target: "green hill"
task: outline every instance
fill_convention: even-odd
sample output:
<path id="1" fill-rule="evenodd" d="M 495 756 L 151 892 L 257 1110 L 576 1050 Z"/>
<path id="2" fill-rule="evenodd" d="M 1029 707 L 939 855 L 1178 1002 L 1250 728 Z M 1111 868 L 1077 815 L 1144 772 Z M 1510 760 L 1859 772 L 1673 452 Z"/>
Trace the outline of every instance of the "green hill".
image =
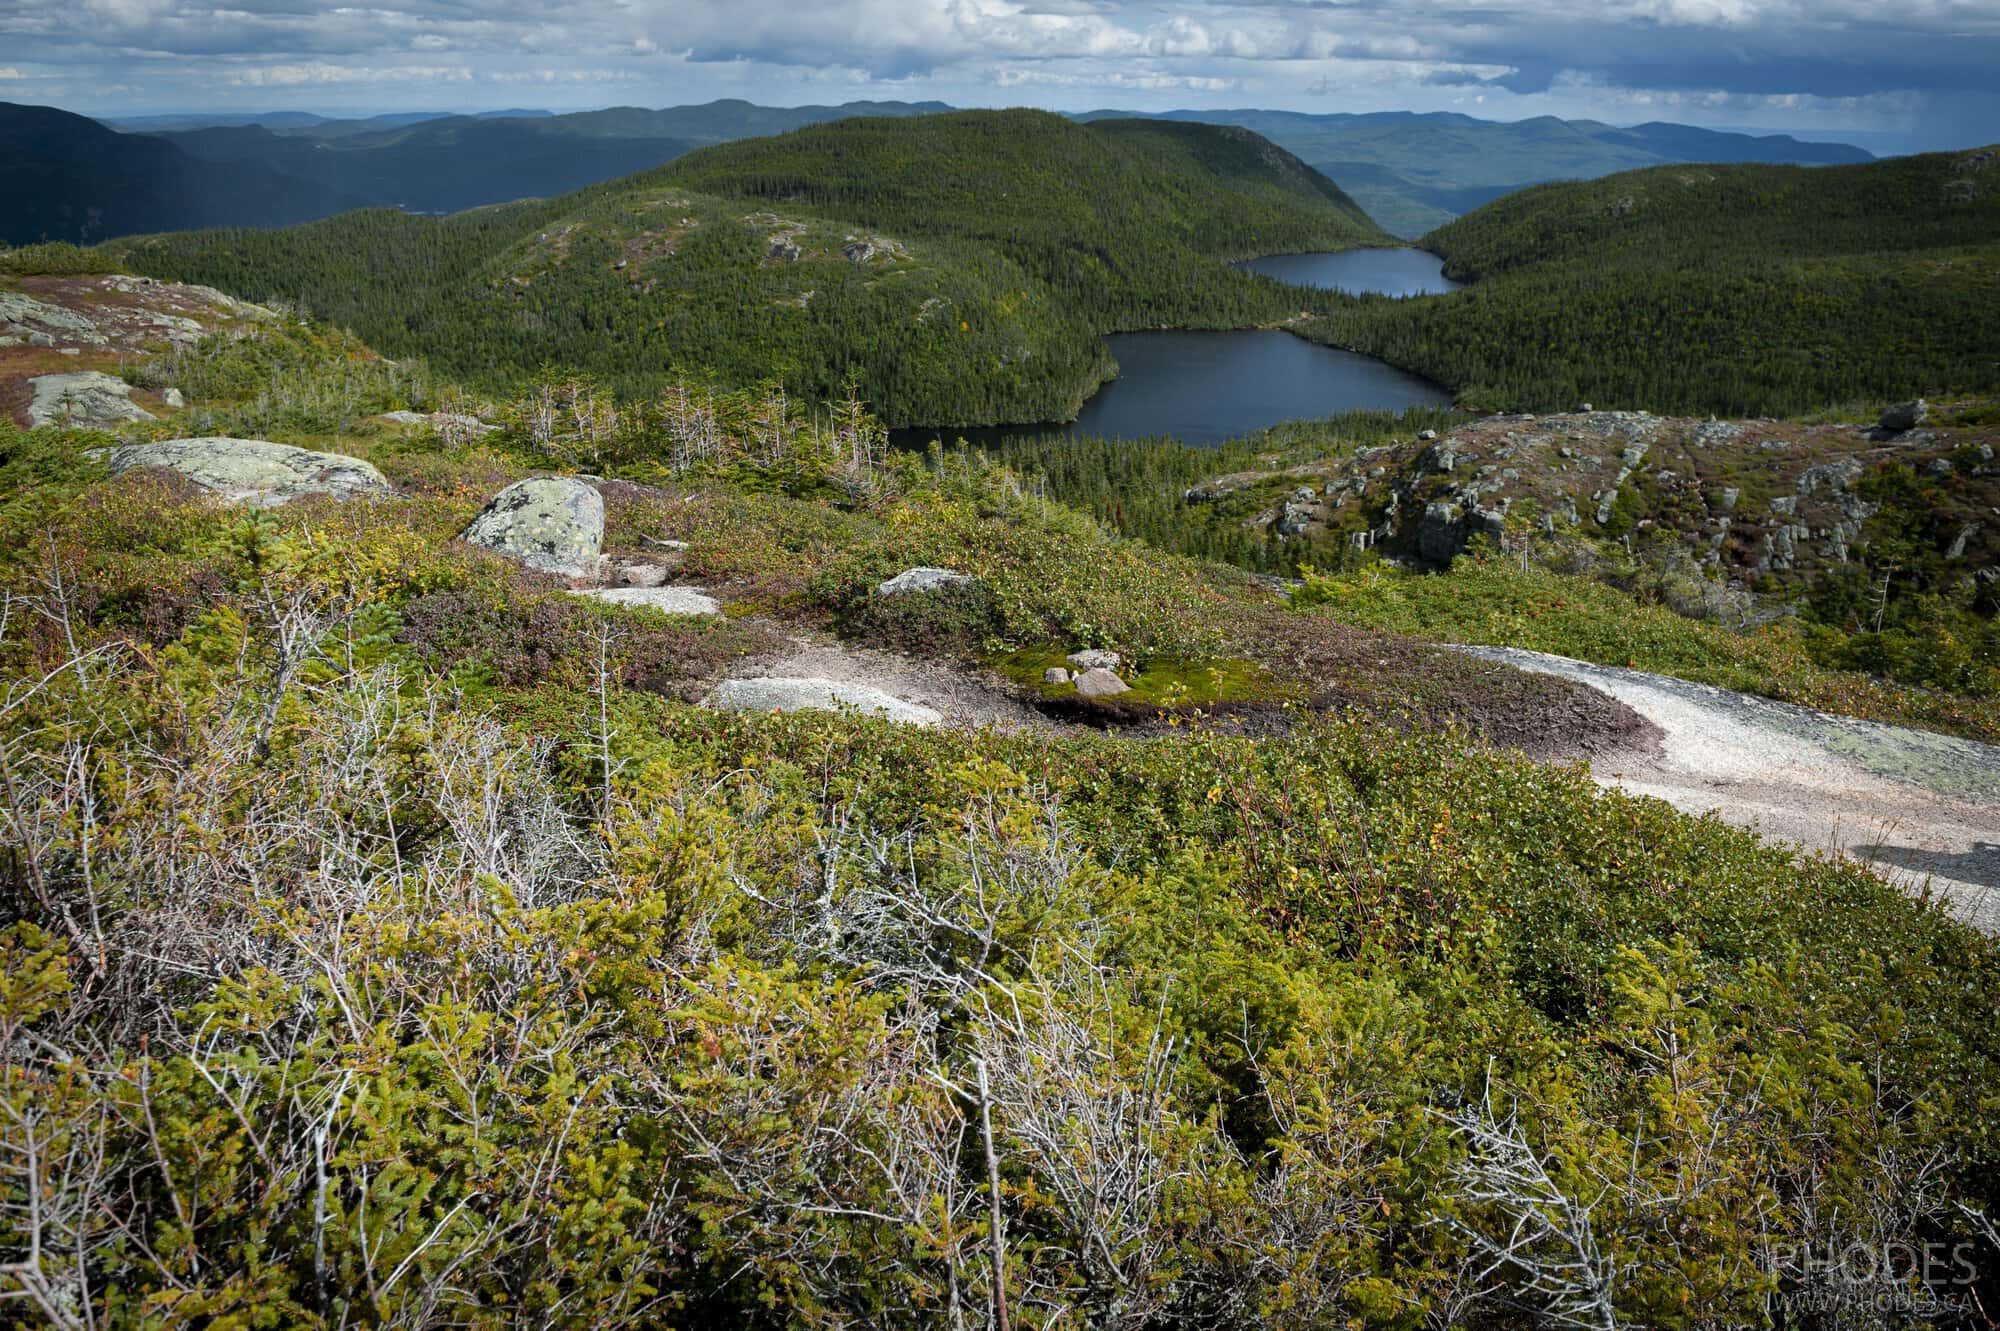
<path id="1" fill-rule="evenodd" d="M 1983 393 L 2000 384 L 2000 154 L 1991 149 L 1811 170 L 1769 165 L 1668 167 L 1523 191 L 1434 232 L 1423 243 L 1447 258 L 1447 272 L 1478 284 L 1454 295 L 1399 304 L 1353 301 L 1314 334 L 1379 356 L 1458 388 L 1471 404 L 1549 411 L 1579 402 L 1669 412 L 1781 416 L 1843 402 L 1963 390 Z"/>
<path id="2" fill-rule="evenodd" d="M 1069 417 L 1112 369 L 1099 335 L 1137 327 L 1245 327 L 1282 320 L 1298 309 L 1299 294 L 1233 270 L 1227 261 L 1273 251 L 1340 248 L 1385 237 L 1335 185 L 1289 154 L 1243 129 L 1151 122 L 1073 123 L 1055 115 L 1022 111 L 849 121 L 703 150 L 656 170 L 551 201 L 505 205 L 439 220 L 365 211 L 274 234 L 235 230 L 150 238 L 118 246 L 138 271 L 306 305 L 393 355 L 418 354 L 477 382 L 492 383 L 555 362 L 643 395 L 677 365 L 739 383 L 774 377 L 806 397 L 833 397 L 852 381 L 892 424 L 958 425 Z"/>

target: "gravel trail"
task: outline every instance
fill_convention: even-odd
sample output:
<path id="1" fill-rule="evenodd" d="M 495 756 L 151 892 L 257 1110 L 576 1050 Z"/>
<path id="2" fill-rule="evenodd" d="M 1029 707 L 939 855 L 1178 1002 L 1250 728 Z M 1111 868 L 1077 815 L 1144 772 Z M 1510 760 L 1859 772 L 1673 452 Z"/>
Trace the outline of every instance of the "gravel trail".
<path id="1" fill-rule="evenodd" d="M 790 651 L 745 663 L 731 674 L 737 680 L 805 677 L 878 689 L 898 699 L 938 712 L 946 725 L 971 728 L 995 727 L 1009 731 L 1061 729 L 1037 710 L 1012 696 L 1000 680 L 983 672 L 844 643 L 830 636 L 776 623 L 771 625 L 792 642 Z"/>
<path id="2" fill-rule="evenodd" d="M 1472 655 L 1570 679 L 1622 701 L 1660 729 L 1664 741 L 1651 749 L 1601 755 L 1592 764 L 1598 782 L 1661 798 L 1690 813 L 1709 812 L 1812 851 L 1843 853 L 1867 861 L 1894 881 L 1913 887 L 1928 883 L 1967 921 L 1988 932 L 2000 933 L 2000 748 L 1923 731 L 1857 720 L 1667 677 L 1512 648 L 1465 647 Z"/>

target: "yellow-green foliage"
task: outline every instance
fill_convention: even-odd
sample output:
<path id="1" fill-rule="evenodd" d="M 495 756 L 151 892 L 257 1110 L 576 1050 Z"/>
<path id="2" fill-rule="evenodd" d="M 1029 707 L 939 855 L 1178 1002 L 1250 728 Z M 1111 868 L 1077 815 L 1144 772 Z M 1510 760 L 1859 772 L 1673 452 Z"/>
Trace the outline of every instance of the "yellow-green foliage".
<path id="1" fill-rule="evenodd" d="M 98 275 L 125 272 L 125 268 L 115 257 L 102 251 L 84 248 L 65 242 L 53 242 L 0 249 L 0 274 L 54 276 Z"/>
<path id="2" fill-rule="evenodd" d="M 1700 1328 L 1764 1324 L 1796 1301 L 1873 1299 L 1822 1262 L 1855 1246 L 1962 1244 L 1975 1265 L 2000 1261 L 1979 1219 L 2000 1209 L 2000 1061 L 1991 1045 L 2000 949 L 1855 864 L 1811 858 L 1447 734 L 1311 716 L 1254 740 L 1200 727 L 1146 742 L 1086 732 L 925 731 L 849 716 L 715 714 L 607 666 L 591 621 L 678 635 L 662 658 L 696 669 L 704 633 L 747 647 L 753 622 L 701 630 L 594 611 L 521 640 L 534 668 L 503 669 L 508 632 L 576 599 L 452 542 L 487 484 L 525 461 L 472 449 L 423 464 L 384 448 L 424 484 L 404 499 L 242 515 L 158 478 L 101 479 L 64 437 L 12 434 L 8 464 L 31 500 L 1 509 L 9 617 L 0 645 L 0 1294 L 11 1317 L 120 1326 L 954 1327 L 991 1325 L 997 1285 L 1016 1327 L 1495 1327 L 1597 1315 L 1599 1325 Z M 990 583 L 989 631 L 1027 646 L 1118 644 L 1163 673 L 1242 669 L 1207 645 L 1241 631 L 1233 574 L 1141 552 L 997 484 L 915 470 L 842 505 L 732 489 L 613 492 L 611 544 L 684 538 L 691 572 L 758 571 L 755 607 L 839 625 L 879 578 L 919 561 L 966 567 Z M 1946 1276 L 1898 1297 L 1966 1295 Z"/>

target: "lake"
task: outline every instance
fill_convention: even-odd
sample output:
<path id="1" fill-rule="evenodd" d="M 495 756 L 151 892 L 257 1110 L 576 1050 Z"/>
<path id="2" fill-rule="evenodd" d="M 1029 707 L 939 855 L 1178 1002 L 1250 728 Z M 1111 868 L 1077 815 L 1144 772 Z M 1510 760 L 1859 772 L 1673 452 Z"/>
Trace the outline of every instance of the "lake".
<path id="1" fill-rule="evenodd" d="M 1422 250 L 1402 248 L 1366 248 L 1330 253 L 1274 255 L 1240 264 L 1240 268 L 1294 285 L 1357 294 L 1379 294 L 1400 297 L 1446 293 L 1460 289 L 1464 285 L 1443 276 L 1443 259 Z"/>
<path id="2" fill-rule="evenodd" d="M 920 448 L 936 437 L 994 446 L 1009 438 L 1041 434 L 1136 439 L 1169 436 L 1191 445 L 1207 446 L 1238 438 L 1289 420 L 1325 418 L 1360 408 L 1397 411 L 1413 407 L 1451 405 L 1454 397 L 1440 386 L 1369 357 L 1312 343 L 1282 331 L 1251 330 L 1216 332 L 1154 332 L 1111 335 L 1106 341 L 1121 373 L 1089 399 L 1073 423 L 972 428 L 912 428 L 892 432 L 897 445 Z M 1276 256 L 1243 266 L 1296 284 L 1400 295 L 1457 289 L 1441 275 L 1439 257 L 1408 249 L 1371 249 L 1329 254 Z"/>

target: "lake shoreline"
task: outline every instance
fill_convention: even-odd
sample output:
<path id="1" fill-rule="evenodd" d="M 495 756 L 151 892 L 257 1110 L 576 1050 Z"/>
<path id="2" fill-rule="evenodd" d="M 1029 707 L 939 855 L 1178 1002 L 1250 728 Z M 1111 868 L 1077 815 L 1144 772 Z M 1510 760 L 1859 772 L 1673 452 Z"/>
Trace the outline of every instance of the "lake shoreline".
<path id="1" fill-rule="evenodd" d="M 1193 446 L 1213 446 L 1289 420 L 1318 419 L 1353 410 L 1395 410 L 1452 405 L 1453 395 L 1446 387 L 1381 360 L 1305 338 L 1292 327 L 1254 329 L 1154 330 L 1113 333 L 1104 338 L 1119 371 L 1085 398 L 1072 421 L 971 426 L 909 426 L 890 431 L 897 447 L 921 450 L 934 441 L 997 446 L 1010 439 L 1058 435 L 1132 439 L 1171 437 Z M 1459 288 L 1442 275 L 1442 258 L 1416 248 L 1371 246 L 1339 251 L 1270 256 L 1236 265 L 1288 263 L 1349 282 L 1349 294 L 1418 295 Z"/>

